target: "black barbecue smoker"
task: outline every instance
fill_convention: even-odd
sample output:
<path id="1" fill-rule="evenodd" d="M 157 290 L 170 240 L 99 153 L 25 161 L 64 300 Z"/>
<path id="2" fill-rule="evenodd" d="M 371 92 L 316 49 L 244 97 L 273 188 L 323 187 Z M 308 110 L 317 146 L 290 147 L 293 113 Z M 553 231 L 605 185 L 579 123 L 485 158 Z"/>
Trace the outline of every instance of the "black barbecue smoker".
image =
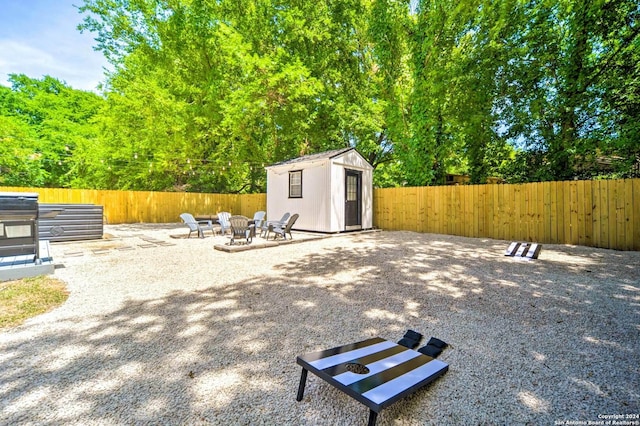
<path id="1" fill-rule="evenodd" d="M 39 247 L 37 223 L 38 215 L 38 193 L 9 193 L 5 192 L 0 194 L 0 257 L 24 255 L 33 255 L 35 260 L 39 259 Z"/>
<path id="2" fill-rule="evenodd" d="M 37 264 L 41 263 L 38 224 L 39 207 L 38 206 L 38 193 L 26 193 L 0 192 L 0 258 L 14 256 L 33 256 L 33 262 Z"/>

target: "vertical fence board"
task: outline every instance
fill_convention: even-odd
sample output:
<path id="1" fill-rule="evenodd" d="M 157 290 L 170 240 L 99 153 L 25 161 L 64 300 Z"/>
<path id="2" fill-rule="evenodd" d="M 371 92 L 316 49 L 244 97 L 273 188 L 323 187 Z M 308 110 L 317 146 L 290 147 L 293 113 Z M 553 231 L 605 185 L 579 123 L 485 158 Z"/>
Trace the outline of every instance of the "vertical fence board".
<path id="1" fill-rule="evenodd" d="M 570 238 L 569 243 L 574 245 L 579 244 L 579 237 L 578 214 L 578 181 L 572 181 L 569 185 L 569 217 L 568 215 Z M 567 216 L 565 216 L 565 220 L 567 220 Z"/>
<path id="2" fill-rule="evenodd" d="M 624 237 L 625 235 L 624 248 L 620 250 L 633 250 L 633 223 L 635 219 L 633 212 L 633 181 L 630 179 L 624 179 L 624 215 L 625 219 L 624 228 Z"/>
<path id="3" fill-rule="evenodd" d="M 618 188 L 615 182 L 606 182 L 607 192 L 607 201 L 605 205 L 608 207 L 608 217 L 609 223 L 607 227 L 608 237 L 608 248 L 615 247 L 617 240 L 617 209 Z"/>
<path id="4" fill-rule="evenodd" d="M 636 212 L 633 211 L 633 181 L 629 179 L 624 179 L 624 198 L 625 204 L 624 208 L 625 226 L 625 239 L 624 250 L 634 250 L 634 243 L 633 239 L 634 233 L 634 221 L 637 220 L 636 215 L 640 214 L 640 211 Z"/>
<path id="5" fill-rule="evenodd" d="M 510 227 L 509 214 L 509 195 L 508 186 L 500 186 L 498 202 L 500 209 L 499 208 L 500 218 L 500 227 L 499 234 L 501 239 L 511 239 L 509 225 Z"/>
<path id="6" fill-rule="evenodd" d="M 425 200 L 423 196 L 424 192 L 424 187 L 416 187 L 416 210 L 417 218 L 416 227 L 416 231 L 421 233 L 425 232 L 426 226 L 426 207 Z"/>
<path id="7" fill-rule="evenodd" d="M 422 187 L 422 195 L 424 206 L 424 218 L 425 216 L 424 225 L 424 232 L 432 232 L 431 229 L 432 225 L 431 221 L 433 208 L 432 206 L 433 202 L 432 196 L 433 192 L 429 191 L 427 187 Z"/>
<path id="8" fill-rule="evenodd" d="M 513 203 L 510 196 L 513 190 L 510 186 L 504 185 L 500 187 L 499 197 L 501 230 L 500 231 L 501 239 L 512 239 L 512 231 L 511 227 L 512 223 L 509 216 L 512 215 L 510 207 Z"/>
<path id="9" fill-rule="evenodd" d="M 473 227 L 473 231 L 472 236 L 477 238 L 483 235 L 483 215 L 484 207 L 482 198 L 481 191 L 482 186 L 478 185 L 474 185 L 473 190 L 474 194 L 472 203 L 469 210 Z"/>
<path id="10" fill-rule="evenodd" d="M 625 247 L 622 249 L 626 249 L 626 242 L 625 233 L 626 229 L 625 224 L 625 189 L 624 180 L 617 180 L 612 182 L 616 188 L 615 216 L 616 226 L 616 235 L 615 244 L 611 245 L 614 247 Z"/>
<path id="11" fill-rule="evenodd" d="M 392 201 L 390 213 L 390 229 L 395 230 L 399 230 L 402 228 L 400 226 L 403 221 L 404 213 L 403 205 L 401 200 L 404 195 L 405 189 L 403 188 L 399 188 L 399 191 L 393 193 L 392 197 Z"/>
<path id="12" fill-rule="evenodd" d="M 513 213 L 512 215 L 513 225 L 511 226 L 512 232 L 510 239 L 515 240 L 522 240 L 522 227 L 523 223 L 521 215 L 522 212 L 521 197 L 520 198 L 521 192 L 522 184 L 513 186 L 513 193 L 512 197 L 513 203 Z"/>
<path id="13" fill-rule="evenodd" d="M 545 222 L 546 220 L 544 208 L 544 189 L 541 183 L 534 183 L 534 191 L 537 197 L 536 219 L 537 227 L 537 233 L 539 242 L 548 242 L 545 238 Z"/>
<path id="14" fill-rule="evenodd" d="M 570 218 L 571 212 L 570 185 L 571 181 L 564 181 L 559 183 L 562 189 L 562 196 L 558 198 L 558 202 L 562 207 L 562 216 L 559 220 L 558 227 L 560 236 L 562 236 L 561 241 L 562 244 L 569 244 L 571 239 L 571 222 Z"/>
<path id="15" fill-rule="evenodd" d="M 586 245 L 594 246 L 594 213 L 595 202 L 592 181 L 584 181 L 584 196 L 585 210 L 584 214 L 585 228 L 585 232 L 584 237 Z"/>
<path id="16" fill-rule="evenodd" d="M 632 191 L 633 197 L 632 205 L 633 217 L 632 217 L 634 225 L 633 236 L 634 234 L 633 240 L 634 244 L 633 249 L 636 250 L 640 250 L 640 179 L 633 179 L 633 187 Z"/>
<path id="17" fill-rule="evenodd" d="M 530 234 L 531 236 L 530 228 L 531 224 L 530 203 L 530 193 L 527 185 L 523 184 L 521 187 L 520 197 L 521 211 L 520 218 L 521 224 L 521 232 L 520 239 L 524 241 L 531 241 Z"/>
<path id="18" fill-rule="evenodd" d="M 464 211 L 464 201 L 461 196 L 461 186 L 459 185 L 452 186 L 453 204 L 453 208 L 457 219 L 453 221 L 454 228 L 454 235 L 464 235 L 462 230 L 465 218 Z"/>
<path id="19" fill-rule="evenodd" d="M 578 244 L 582 245 L 586 245 L 586 205 L 589 203 L 586 199 L 584 181 L 578 181 L 576 190 L 577 194 L 577 213 L 578 235 Z"/>
<path id="20" fill-rule="evenodd" d="M 407 213 L 405 217 L 406 222 L 403 227 L 403 229 L 414 231 L 418 231 L 418 195 L 419 187 L 411 187 L 407 189 L 406 199 L 408 203 L 404 206 Z"/>
<path id="21" fill-rule="evenodd" d="M 557 217 L 556 221 L 555 226 L 557 230 L 557 242 L 561 244 L 565 244 L 569 238 L 569 234 L 565 236 L 565 229 L 564 225 L 565 217 L 565 212 L 568 208 L 568 203 L 565 204 L 565 186 L 566 182 L 562 181 L 560 182 L 555 182 L 556 186 L 556 205 Z"/>
<path id="22" fill-rule="evenodd" d="M 487 236 L 487 198 L 486 200 L 487 194 L 488 185 L 478 185 L 478 203 L 476 207 L 476 213 L 478 217 L 478 237 L 482 237 Z"/>
<path id="23" fill-rule="evenodd" d="M 543 229 L 542 240 L 547 243 L 552 243 L 551 230 L 551 190 L 549 182 L 543 182 L 538 185 L 540 185 L 540 189 L 542 193 L 542 200 L 543 206 L 542 215 Z"/>
<path id="24" fill-rule="evenodd" d="M 459 226 L 460 214 L 459 208 L 460 207 L 456 208 L 457 200 L 455 192 L 455 186 L 448 186 L 446 191 L 448 199 L 448 203 L 447 211 L 448 209 L 447 222 L 447 233 L 451 235 L 459 235 L 456 231 L 456 227 Z"/>
<path id="25" fill-rule="evenodd" d="M 524 204 L 523 213 L 523 218 L 525 222 L 524 232 L 523 239 L 526 241 L 533 241 L 534 235 L 533 229 L 534 217 L 532 205 L 532 197 L 533 195 L 529 185 L 525 183 L 523 193 L 524 195 L 523 200 Z"/>
<path id="26" fill-rule="evenodd" d="M 591 182 L 592 192 L 592 221 L 593 239 L 593 243 L 595 247 L 602 247 L 601 240 L 602 236 L 601 235 L 600 225 L 601 219 L 601 209 L 600 186 L 600 182 L 596 181 Z"/>
<path id="27" fill-rule="evenodd" d="M 609 204 L 610 198 L 608 185 L 602 181 L 598 182 L 600 189 L 600 240 L 603 248 L 610 248 L 610 238 L 611 234 L 610 229 L 611 222 L 610 217 L 615 215 L 615 208 L 613 211 L 609 209 Z M 615 220 L 612 221 L 615 227 Z"/>
<path id="28" fill-rule="evenodd" d="M 500 185 L 492 185 L 490 189 L 490 196 L 489 200 L 490 204 L 489 228 L 489 232 L 488 234 L 491 238 L 500 239 L 499 232 L 500 227 L 498 226 L 499 208 L 498 200 L 498 196 Z"/>
<path id="29" fill-rule="evenodd" d="M 550 222 L 551 242 L 556 243 L 560 242 L 557 225 L 560 217 L 563 217 L 560 213 L 560 207 L 557 199 L 559 188 L 559 182 L 549 182 L 550 213 Z"/>
<path id="30" fill-rule="evenodd" d="M 463 186 L 457 186 L 458 190 L 458 196 L 460 200 L 461 206 L 462 217 L 460 229 L 460 235 L 468 237 L 473 237 L 473 218 L 471 217 L 471 213 L 473 206 L 473 185 L 469 185 L 467 189 Z"/>

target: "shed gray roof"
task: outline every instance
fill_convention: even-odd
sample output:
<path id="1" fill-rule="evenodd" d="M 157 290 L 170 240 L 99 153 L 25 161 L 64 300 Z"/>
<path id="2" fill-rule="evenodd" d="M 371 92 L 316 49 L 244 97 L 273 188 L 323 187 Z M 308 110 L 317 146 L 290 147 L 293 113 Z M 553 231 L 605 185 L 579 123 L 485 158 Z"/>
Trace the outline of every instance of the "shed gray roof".
<path id="1" fill-rule="evenodd" d="M 273 164 L 270 166 L 279 166 L 283 165 L 299 163 L 324 159 L 330 159 L 338 156 L 355 149 L 356 148 L 351 147 L 347 148 L 344 148 L 313 154 L 303 156 Z"/>

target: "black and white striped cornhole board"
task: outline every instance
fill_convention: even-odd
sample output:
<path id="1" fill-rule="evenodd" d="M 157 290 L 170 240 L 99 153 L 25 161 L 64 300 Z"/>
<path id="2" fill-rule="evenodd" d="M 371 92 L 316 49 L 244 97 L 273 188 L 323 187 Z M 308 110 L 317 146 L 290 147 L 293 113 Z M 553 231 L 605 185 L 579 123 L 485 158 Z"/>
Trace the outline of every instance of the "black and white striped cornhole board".
<path id="1" fill-rule="evenodd" d="M 537 259 L 542 247 L 541 245 L 536 243 L 518 242 L 512 242 L 506 250 L 504 255 L 518 258 Z"/>
<path id="2" fill-rule="evenodd" d="M 366 406 L 370 409 L 369 426 L 375 425 L 378 413 L 383 409 L 400 399 L 412 393 L 444 374 L 448 369 L 448 364 L 382 338 L 377 337 L 359 342 L 298 356 L 297 363 L 303 367 L 296 401 L 302 401 L 308 370 Z"/>

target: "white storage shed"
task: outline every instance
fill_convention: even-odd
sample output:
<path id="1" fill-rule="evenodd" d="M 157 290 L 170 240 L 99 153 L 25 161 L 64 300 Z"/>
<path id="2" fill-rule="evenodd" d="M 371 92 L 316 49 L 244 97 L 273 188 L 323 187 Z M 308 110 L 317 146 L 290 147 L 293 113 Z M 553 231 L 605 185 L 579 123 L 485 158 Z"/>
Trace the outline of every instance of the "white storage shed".
<path id="1" fill-rule="evenodd" d="M 292 229 L 331 233 L 372 228 L 372 199 L 373 195 L 372 182 L 373 168 L 355 148 L 346 148 L 305 156 L 289 160 L 266 167 L 267 175 L 267 220 L 279 220 L 285 212 L 300 215 Z"/>

